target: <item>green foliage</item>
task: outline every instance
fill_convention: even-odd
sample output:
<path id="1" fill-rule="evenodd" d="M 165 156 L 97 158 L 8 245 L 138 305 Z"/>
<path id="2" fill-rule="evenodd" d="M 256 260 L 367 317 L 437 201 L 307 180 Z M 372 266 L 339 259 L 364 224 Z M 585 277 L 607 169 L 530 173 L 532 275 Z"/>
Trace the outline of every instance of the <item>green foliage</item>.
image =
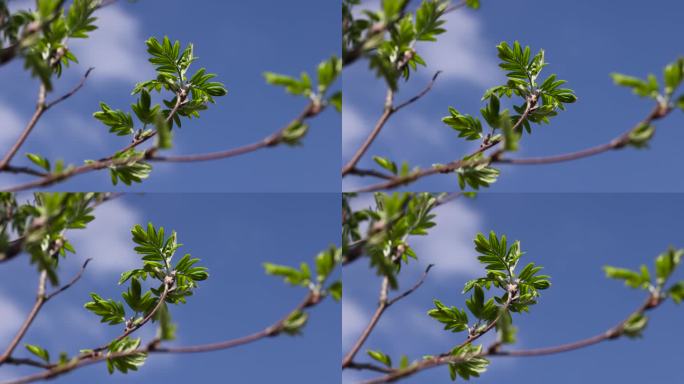
<path id="1" fill-rule="evenodd" d="M 622 333 L 626 336 L 630 338 L 638 338 L 642 336 L 642 333 L 648 323 L 648 317 L 641 313 L 635 313 L 623 324 Z"/>
<path id="2" fill-rule="evenodd" d="M 482 346 L 474 346 L 470 344 L 467 344 L 462 347 L 456 349 L 452 351 L 451 355 L 459 359 L 449 364 L 450 379 L 454 382 L 459 376 L 465 380 L 468 380 L 472 377 L 479 377 L 481 373 L 485 372 L 490 362 L 486 358 L 479 356 L 482 351 Z"/>
<path id="3" fill-rule="evenodd" d="M 140 338 L 134 339 L 127 337 L 111 343 L 108 348 L 108 355 L 126 353 L 125 356 L 111 357 L 106 360 L 108 372 L 111 374 L 116 370 L 125 374 L 131 371 L 137 371 L 139 367 L 143 365 L 147 357 L 147 354 L 143 352 L 134 352 L 139 347 L 141 340 Z"/>
<path id="4" fill-rule="evenodd" d="M 344 220 L 342 229 L 343 239 L 342 254 L 347 254 L 351 245 L 355 242 L 361 240 L 361 226 L 365 225 L 368 229 L 367 238 L 365 242 L 364 251 L 370 258 L 371 268 L 375 269 L 378 275 L 387 277 L 391 289 L 397 289 L 397 275 L 400 271 L 402 263 L 407 264 L 410 259 L 417 259 L 416 254 L 407 242 L 409 236 L 425 235 L 435 224 L 433 220 L 434 216 L 431 212 L 437 202 L 437 197 L 429 193 L 413 194 L 392 194 L 376 193 L 375 198 L 375 207 L 356 211 L 352 211 L 349 202 L 353 195 L 345 195 L 343 202 Z"/>
<path id="5" fill-rule="evenodd" d="M 46 363 L 50 363 L 50 356 L 48 351 L 41 347 L 37 345 L 25 344 L 26 349 L 31 353 L 36 356 L 38 357 Z"/>
<path id="6" fill-rule="evenodd" d="M 296 146 L 301 145 L 301 139 L 305 136 L 308 131 L 308 125 L 300 121 L 293 121 L 282 133 L 282 141 L 286 144 L 290 146 Z"/>
<path id="7" fill-rule="evenodd" d="M 648 146 L 648 144 L 654 135 L 655 133 L 655 128 L 652 124 L 648 124 L 642 123 L 628 133 L 628 144 L 636 148 L 644 148 Z"/>
<path id="8" fill-rule="evenodd" d="M 386 366 L 391 368 L 392 366 L 392 361 L 389 355 L 385 354 L 380 351 L 368 350 L 367 352 L 370 357 Z"/>
<path id="9" fill-rule="evenodd" d="M 120 181 L 126 185 L 130 185 L 134 183 L 140 183 L 150 175 L 152 167 L 149 163 L 142 161 L 144 154 L 133 149 L 126 151 L 117 153 L 114 157 L 114 163 L 109 166 L 109 168 L 112 184 L 115 185 Z"/>
<path id="10" fill-rule="evenodd" d="M 48 159 L 44 158 L 39 155 L 30 153 L 25 154 L 30 161 L 46 171 L 49 172 L 51 169 L 50 161 Z"/>
<path id="11" fill-rule="evenodd" d="M 84 308 L 92 312 L 96 315 L 101 317 L 101 322 L 111 325 L 119 324 L 125 322 L 125 311 L 122 303 L 110 299 L 108 300 L 104 299 L 95 293 L 91 293 L 90 295 L 93 301 L 87 302 L 84 306 Z"/>
<path id="12" fill-rule="evenodd" d="M 480 120 L 469 115 L 460 114 L 455 108 L 449 107 L 450 116 L 445 117 L 441 120 L 443 122 L 455 130 L 459 133 L 458 137 L 466 138 L 466 140 L 477 140 L 482 138 L 482 125 Z"/>
<path id="13" fill-rule="evenodd" d="M 314 265 L 316 276 L 314 277 L 312 273 L 312 268 L 305 262 L 300 263 L 298 268 L 270 263 L 262 263 L 266 274 L 283 278 L 284 282 L 293 286 L 299 286 L 307 288 L 314 294 L 324 296 L 329 294 L 334 300 L 339 301 L 342 296 L 342 284 L 339 280 L 326 285 L 336 267 L 341 261 L 341 249 L 331 245 L 331 247 L 317 254 L 314 259 Z"/>
<path id="14" fill-rule="evenodd" d="M 456 333 L 461 332 L 468 329 L 468 317 L 466 312 L 454 306 L 449 307 L 443 304 L 440 300 L 434 299 L 435 308 L 428 311 L 428 315 L 438 321 L 444 324 L 444 330 L 449 330 Z"/>
<path id="15" fill-rule="evenodd" d="M 303 71 L 298 78 L 287 75 L 270 72 L 264 72 L 264 77 L 267 83 L 271 85 L 283 87 L 287 93 L 309 99 L 313 104 L 316 109 L 328 105 L 333 105 L 340 113 L 342 106 L 342 92 L 338 91 L 328 96 L 329 91 L 342 72 L 342 60 L 335 56 L 332 57 L 319 63 L 316 72 L 317 85 L 315 87 L 312 81 L 312 76 Z M 306 132 L 309 127 L 300 121 L 295 121 L 284 133 L 283 138 L 285 143 L 289 145 L 297 145 Z"/>
<path id="16" fill-rule="evenodd" d="M 193 294 L 199 283 L 209 277 L 207 268 L 195 265 L 201 260 L 186 254 L 174 265 L 173 260 L 176 251 L 180 248 L 175 231 L 167 236 L 163 227 L 156 228 L 151 222 L 144 228 L 140 225 L 134 226 L 131 231 L 133 241 L 136 245 L 134 249 L 141 257 L 142 267 L 122 272 L 119 284 L 129 283 L 127 290 L 122 293 L 122 298 L 132 314 L 131 318 L 126 317 L 124 303 L 103 299 L 95 293 L 90 293 L 93 301 L 86 303 L 85 308 L 101 317 L 101 321 L 111 324 L 126 323 L 126 329 L 130 330 L 142 326 L 147 318 L 159 323 L 157 334 L 160 340 L 174 340 L 176 325 L 172 323 L 169 306 L 184 303 Z M 145 354 L 134 354 L 107 360 L 110 373 L 115 369 L 125 373 L 129 370 L 136 370 L 145 360 Z M 141 340 L 125 338 L 109 345 L 109 352 L 126 352 L 135 350 Z M 141 282 L 149 280 L 153 287 L 144 288 Z"/>
<path id="17" fill-rule="evenodd" d="M 663 73 L 663 85 L 662 87 L 655 74 L 649 74 L 645 79 L 613 72 L 611 76 L 616 85 L 627 87 L 632 89 L 633 93 L 641 97 L 650 98 L 657 101 L 662 108 L 669 108 L 673 107 L 681 102 L 683 96 L 673 104 L 672 102 L 674 93 L 675 93 L 684 80 L 684 58 L 679 58 L 678 60 L 665 66 Z"/>
<path id="18" fill-rule="evenodd" d="M 74 0 L 65 12 L 64 1 L 56 0 L 41 0 L 36 2 L 35 10 L 18 10 L 11 14 L 6 6 L 2 7 L 3 11 L 2 25 L 1 30 L 8 49 L 14 50 L 16 56 L 24 59 L 24 68 L 41 81 L 48 91 L 52 90 L 53 77 L 61 75 L 63 68 L 78 61 L 67 45 L 68 39 L 87 38 L 90 32 L 96 29 L 95 23 L 96 19 L 93 14 L 99 5 L 99 0 Z"/>
<path id="19" fill-rule="evenodd" d="M 39 271 L 45 271 L 50 282 L 56 286 L 59 282 L 57 271 L 59 265 L 60 257 L 65 257 L 68 252 L 76 252 L 68 238 L 67 230 L 82 229 L 95 218 L 92 215 L 93 206 L 107 195 L 95 193 L 37 193 L 22 203 L 18 203 L 15 195 L 8 193 L 0 193 L 0 262 L 14 257 L 21 252 L 26 252 L 29 256 L 30 263 L 36 266 Z M 59 169 L 59 164 L 55 164 L 55 169 Z M 41 159 L 35 158 L 40 163 Z"/>
<path id="20" fill-rule="evenodd" d="M 466 165 L 457 169 L 455 172 L 458 176 L 459 187 L 464 191 L 467 186 L 478 191 L 481 186 L 487 188 L 493 183 L 497 181 L 500 171 L 497 169 L 490 166 L 486 163 L 481 163 L 473 165 Z M 480 154 L 466 159 L 466 162 L 471 161 L 476 163 L 481 161 L 482 158 Z"/>
<path id="21" fill-rule="evenodd" d="M 108 132 L 114 133 L 119 136 L 126 136 L 132 134 L 134 130 L 134 124 L 131 115 L 120 110 L 112 110 L 106 103 L 102 102 L 100 103 L 101 111 L 95 112 L 92 116 L 110 128 Z"/>
<path id="22" fill-rule="evenodd" d="M 293 336 L 301 334 L 302 329 L 306 324 L 308 320 L 308 314 L 303 311 L 298 310 L 291 313 L 290 315 L 285 321 L 283 325 L 283 331 L 289 335 Z"/>
<path id="23" fill-rule="evenodd" d="M 402 0 L 384 0 L 380 9 L 376 11 L 366 10 L 362 12 L 353 12 L 353 7 L 359 4 L 352 1 L 343 1 L 343 61 L 348 62 L 362 55 L 367 57 L 371 68 L 379 78 L 383 78 L 391 89 L 397 90 L 399 79 L 409 79 L 411 73 L 417 70 L 418 65 L 426 66 L 425 62 L 415 48 L 416 42 L 435 42 L 440 34 L 444 33 L 444 15 L 448 5 L 448 1 L 430 0 L 424 0 L 417 7 L 414 13 L 407 12 L 408 1 Z M 470 2 L 471 8 L 477 8 L 477 2 Z"/>

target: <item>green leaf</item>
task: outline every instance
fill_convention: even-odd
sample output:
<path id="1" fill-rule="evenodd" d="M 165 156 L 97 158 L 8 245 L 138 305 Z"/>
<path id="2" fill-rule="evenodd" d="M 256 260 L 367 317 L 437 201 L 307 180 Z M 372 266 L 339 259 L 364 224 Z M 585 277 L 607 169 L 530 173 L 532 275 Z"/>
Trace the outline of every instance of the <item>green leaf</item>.
<path id="1" fill-rule="evenodd" d="M 111 375 L 115 370 L 117 370 L 125 374 L 131 371 L 137 371 L 139 367 L 143 365 L 148 354 L 144 352 L 133 352 L 140 346 L 141 338 L 133 339 L 126 337 L 125 338 L 111 343 L 108 348 L 108 352 L 107 356 L 111 356 L 112 354 L 131 353 L 126 355 L 112 358 L 107 358 L 107 363 L 108 371 Z"/>
<path id="2" fill-rule="evenodd" d="M 342 298 L 343 290 L 343 286 L 341 281 L 337 281 L 333 283 L 328 287 L 328 291 L 333 299 L 336 301 L 340 301 Z"/>
<path id="3" fill-rule="evenodd" d="M 133 121 L 131 115 L 119 110 L 112 110 L 106 103 L 100 102 L 101 111 L 93 113 L 93 117 L 100 121 L 110 128 L 108 132 L 114 133 L 119 136 L 124 136 L 132 134 L 134 131 Z"/>
<path id="4" fill-rule="evenodd" d="M 655 262 L 656 276 L 657 280 L 656 281 L 657 285 L 662 286 L 674 271 L 681 262 L 682 258 L 684 254 L 684 249 L 676 250 L 673 248 L 669 248 L 667 251 L 661 254 L 657 257 Z"/>
<path id="5" fill-rule="evenodd" d="M 623 325 L 623 332 L 627 337 L 632 338 L 638 338 L 642 336 L 642 333 L 648 323 L 648 317 L 641 313 L 637 313 L 632 315 Z"/>
<path id="6" fill-rule="evenodd" d="M 37 345 L 25 344 L 26 349 L 31 353 L 47 363 L 49 363 L 50 359 L 49 352 L 43 348 Z"/>
<path id="7" fill-rule="evenodd" d="M 643 80 L 636 77 L 616 73 L 612 73 L 611 76 L 616 85 L 627 87 L 632 89 L 634 93 L 642 97 L 656 98 L 659 94 L 659 85 L 654 75 L 649 75 L 647 80 Z"/>
<path id="8" fill-rule="evenodd" d="M 395 175 L 398 173 L 398 169 L 396 163 L 386 158 L 385 158 L 378 156 L 373 156 L 373 160 L 381 167 L 391 172 L 391 173 Z"/>
<path id="9" fill-rule="evenodd" d="M 294 95 L 300 95 L 307 96 L 311 95 L 311 81 L 307 73 L 302 72 L 300 79 L 285 75 L 269 72 L 265 72 L 264 75 L 265 79 L 268 84 L 284 87 L 287 92 Z"/>
<path id="10" fill-rule="evenodd" d="M 302 328 L 306 325 L 308 318 L 308 313 L 298 310 L 291 313 L 289 317 L 287 318 L 283 324 L 283 331 L 289 335 L 293 336 L 301 333 Z"/>
<path id="11" fill-rule="evenodd" d="M 680 281 L 672 286 L 668 291 L 669 295 L 676 304 L 680 304 L 684 299 L 684 281 Z"/>
<path id="12" fill-rule="evenodd" d="M 308 286 L 311 281 L 311 276 L 309 268 L 306 263 L 301 263 L 300 269 L 287 266 L 268 263 L 262 263 L 266 274 L 283 277 L 286 283 L 296 286 Z"/>
<path id="13" fill-rule="evenodd" d="M 296 146 L 301 144 L 301 139 L 305 136 L 308 131 L 308 125 L 298 120 L 291 123 L 282 133 L 282 141 L 286 144 L 290 146 Z"/>
<path id="14" fill-rule="evenodd" d="M 466 189 L 466 185 L 478 191 L 480 187 L 489 187 L 492 183 L 496 182 L 500 173 L 498 169 L 491 167 L 485 163 L 472 166 L 465 166 L 460 168 L 455 171 L 458 176 L 459 185 L 462 190 Z"/>
<path id="15" fill-rule="evenodd" d="M 119 324 L 125 322 L 125 314 L 123 304 L 112 300 L 106 300 L 94 293 L 89 294 L 94 301 L 87 302 L 83 307 L 101 317 L 101 323 L 108 323 L 111 325 Z"/>
<path id="16" fill-rule="evenodd" d="M 440 300 L 434 299 L 433 302 L 436 307 L 428 311 L 428 315 L 444 325 L 444 330 L 449 330 L 455 333 L 463 331 L 468 329 L 468 318 L 466 312 L 459 309 L 453 306 L 449 307 L 443 304 Z"/>
<path id="17" fill-rule="evenodd" d="M 159 113 L 154 116 L 154 123 L 156 127 L 157 137 L 157 147 L 161 149 L 170 149 L 173 144 L 173 139 L 171 130 L 169 125 L 166 120 L 162 114 Z"/>
<path id="18" fill-rule="evenodd" d="M 321 62 L 318 67 L 317 72 L 318 88 L 318 92 L 321 94 L 325 93 L 330 86 L 338 77 L 342 70 L 342 60 L 334 56 L 328 60 Z"/>
<path id="19" fill-rule="evenodd" d="M 50 163 L 48 159 L 44 158 L 39 155 L 30 153 L 25 154 L 29 160 L 41 168 L 48 172 L 50 172 Z"/>
<path id="20" fill-rule="evenodd" d="M 479 120 L 469 115 L 462 115 L 457 110 L 452 107 L 449 107 L 449 111 L 450 115 L 442 119 L 442 122 L 454 129 L 459 133 L 458 137 L 462 137 L 468 140 L 477 140 L 482 138 L 482 126 Z"/>
<path id="21" fill-rule="evenodd" d="M 628 269 L 622 268 L 618 268 L 610 266 L 605 266 L 604 269 L 606 277 L 619 280 L 624 280 L 626 286 L 633 288 L 649 289 L 650 281 L 649 276 Z"/>
<path id="22" fill-rule="evenodd" d="M 629 132 L 628 139 L 628 144 L 636 148 L 644 148 L 648 146 L 648 144 L 654 135 L 655 133 L 655 128 L 652 124 L 641 123 L 641 124 Z"/>
<path id="23" fill-rule="evenodd" d="M 370 357 L 375 360 L 381 363 L 390 368 L 392 367 L 392 362 L 390 356 L 385 354 L 380 351 L 370 350 L 366 351 Z"/>

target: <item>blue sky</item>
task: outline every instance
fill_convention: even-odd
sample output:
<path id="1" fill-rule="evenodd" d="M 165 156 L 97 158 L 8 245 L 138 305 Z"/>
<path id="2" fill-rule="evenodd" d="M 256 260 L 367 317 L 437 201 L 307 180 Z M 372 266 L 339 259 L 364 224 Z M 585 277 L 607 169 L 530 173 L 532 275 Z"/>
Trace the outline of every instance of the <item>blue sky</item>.
<path id="1" fill-rule="evenodd" d="M 545 48 L 548 66 L 541 74 L 557 73 L 580 98 L 549 125 L 540 127 L 522 141 L 520 152 L 510 156 L 525 157 L 550 155 L 568 152 L 607 142 L 634 125 L 648 114 L 653 104 L 634 95 L 627 89 L 614 86 L 608 74 L 614 71 L 644 77 L 651 71 L 660 76 L 664 66 L 683 54 L 674 37 L 680 34 L 680 16 L 684 11 L 684 2 L 673 0 L 666 0 L 645 4 L 639 1 L 603 2 L 590 1 L 552 2 L 541 0 L 502 1 L 483 0 L 480 11 L 460 10 L 447 16 L 447 34 L 441 36 L 436 44 L 418 44 L 417 49 L 429 64 L 401 88 L 396 98 L 398 102 L 409 98 L 422 89 L 436 70 L 443 70 L 442 75 L 429 95 L 392 118 L 359 166 L 373 167 L 372 155 L 385 156 L 397 161 L 407 160 L 412 166 L 430 167 L 434 163 L 444 163 L 460 157 L 476 148 L 478 143 L 464 143 L 453 130 L 440 122 L 450 105 L 464 113 L 479 115 L 483 90 L 503 82 L 503 73 L 497 68 L 496 46 L 499 42 L 518 40 L 534 49 Z M 681 111 L 674 111 L 667 119 L 657 122 L 658 131 L 648 150 L 624 150 L 574 162 L 542 166 L 501 166 L 502 174 L 493 191 L 534 192 L 623 192 L 684 191 L 684 179 L 671 177 L 669 169 L 679 163 L 679 144 L 684 138 L 681 128 L 684 118 Z M 380 115 L 384 98 L 384 84 L 372 76 L 363 60 L 344 70 L 345 110 L 343 118 L 343 160 L 348 160 Z M 441 191 L 458 189 L 456 176 L 437 175 L 411 185 L 408 189 Z M 372 181 L 349 177 L 342 183 L 346 191 Z"/>
<path id="2" fill-rule="evenodd" d="M 175 138 L 176 146 L 168 153 L 191 154 L 223 150 L 257 141 L 289 122 L 305 108 L 306 100 L 287 95 L 282 88 L 266 85 L 262 75 L 265 70 L 298 76 L 302 70 L 313 74 L 319 62 L 339 52 L 340 31 L 339 24 L 340 7 L 336 2 L 307 0 L 283 1 L 202 2 L 201 6 L 178 0 L 162 2 L 142 1 L 133 3 L 121 1 L 100 11 L 100 29 L 92 34 L 92 39 L 71 44 L 81 62 L 71 68 L 57 85 L 56 96 L 73 87 L 90 65 L 96 67 L 85 87 L 74 97 L 45 115 L 19 154 L 23 158 L 25 152 L 38 152 L 52 159 L 62 158 L 69 162 L 79 164 L 86 159 L 96 159 L 112 153 L 126 144 L 128 139 L 108 134 L 107 128 L 91 117 L 101 100 L 116 108 L 125 109 L 136 100 L 129 94 L 136 82 L 154 77 L 153 68 L 148 62 L 144 41 L 151 36 L 164 37 L 195 43 L 196 69 L 202 66 L 219 75 L 218 80 L 225 83 L 229 93 L 204 113 L 200 120 L 186 122 Z M 292 148 L 285 146 L 261 151 L 236 158 L 198 164 L 157 164 L 150 178 L 140 187 L 123 189 L 138 191 L 192 192 L 207 191 L 339 191 L 340 114 L 330 109 L 311 121 L 312 125 L 302 147 Z M 9 148 L 33 112 L 39 83 L 22 71 L 22 62 L 16 61 L 0 70 L 0 120 L 2 124 L 0 148 Z M 59 190 L 112 190 L 107 171 L 78 177 L 55 188 Z M 8 186 L 27 179 L 4 175 L 0 177 L 0 186 Z M 32 4 L 32 0 L 10 4 Z"/>
<path id="3" fill-rule="evenodd" d="M 521 241 L 525 263 L 534 262 L 545 267 L 544 272 L 552 277 L 552 285 L 528 314 L 514 316 L 514 322 L 519 328 L 517 349 L 551 346 L 595 335 L 606 330 L 624 318 L 644 301 L 644 293 L 623 286 L 621 282 L 605 279 L 602 268 L 605 264 L 636 269 L 641 264 L 652 266 L 654 258 L 669 246 L 683 247 L 679 217 L 684 213 L 684 196 L 672 194 L 481 194 L 477 199 L 454 201 L 437 209 L 437 225 L 427 237 L 410 240 L 420 260 L 404 269 L 400 282 L 401 288 L 406 289 L 414 284 L 429 262 L 436 264 L 426 282 L 418 291 L 388 310 L 363 349 L 380 349 L 397 361 L 403 352 L 415 360 L 424 355 L 444 352 L 461 341 L 463 336 L 442 331 L 441 325 L 425 315 L 435 297 L 447 304 L 464 308 L 466 297 L 460 294 L 466 280 L 480 275 L 482 270 L 475 258 L 472 241 L 477 232 L 492 230 Z M 642 340 L 622 339 L 559 355 L 531 358 L 495 358 L 488 372 L 475 381 L 482 384 L 508 382 L 543 383 L 612 382 L 631 383 L 654 382 L 677 382 L 680 377 L 680 346 L 684 336 L 679 332 L 683 308 L 669 302 L 651 313 L 651 321 Z M 345 294 L 343 306 L 343 351 L 347 350 L 366 324 L 376 305 L 379 281 L 363 259 L 344 270 Z M 449 383 L 448 368 L 440 367 L 407 378 L 406 383 Z M 345 370 L 343 383 L 351 383 L 368 376 Z M 684 272 L 679 270 L 671 281 L 683 280 Z M 356 203 L 367 207 L 370 201 L 364 197 Z"/>
<path id="4" fill-rule="evenodd" d="M 60 276 L 67 281 L 86 257 L 94 258 L 82 280 L 76 285 L 47 304 L 23 341 L 47 347 L 55 357 L 61 349 L 75 354 L 79 349 L 102 344 L 120 333 L 121 328 L 99 323 L 99 319 L 82 308 L 93 290 L 104 297 L 120 298 L 121 287 L 116 285 L 121 272 L 139 263 L 130 240 L 130 229 L 134 224 L 150 222 L 176 230 L 183 246 L 179 251 L 200 258 L 211 274 L 186 305 L 171 309 L 174 319 L 179 325 L 176 345 L 189 345 L 223 340 L 240 336 L 262 329 L 286 314 L 300 302 L 305 294 L 305 289 L 286 286 L 281 280 L 263 273 L 262 262 L 296 265 L 303 261 L 312 261 L 315 255 L 339 239 L 339 197 L 331 194 L 182 194 L 157 194 L 153 195 L 129 195 L 104 204 L 97 211 L 97 219 L 85 230 L 72 232 L 71 237 L 78 254 L 65 260 Z M 278 382 L 284 377 L 296 377 L 303 383 L 330 383 L 339 381 L 341 305 L 327 300 L 312 310 L 310 320 L 302 336 L 267 339 L 235 349 L 204 354 L 152 356 L 138 373 L 108 376 L 105 364 L 88 367 L 57 380 L 62 383 L 86 382 L 133 383 L 158 382 L 215 382 L 221 378 L 232 382 L 249 383 Z M 6 346 L 30 309 L 34 299 L 37 276 L 25 257 L 3 265 L 0 271 L 0 345 Z M 21 373 L 30 373 L 36 370 L 3 366 L 0 370 L 0 381 Z M 155 330 L 142 328 L 138 333 L 145 341 L 154 336 Z M 22 348 L 16 356 L 29 354 Z"/>

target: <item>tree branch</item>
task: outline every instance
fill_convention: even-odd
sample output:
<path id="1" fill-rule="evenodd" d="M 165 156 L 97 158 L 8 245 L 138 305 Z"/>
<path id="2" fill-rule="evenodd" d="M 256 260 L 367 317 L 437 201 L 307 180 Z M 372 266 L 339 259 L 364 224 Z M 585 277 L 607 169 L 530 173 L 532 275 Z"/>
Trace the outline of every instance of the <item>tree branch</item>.
<path id="1" fill-rule="evenodd" d="M 111 359 L 144 353 L 144 354 L 165 353 L 197 353 L 228 349 L 256 341 L 264 338 L 276 336 L 284 330 L 286 322 L 289 318 L 291 314 L 297 311 L 301 311 L 314 306 L 321 302 L 322 297 L 314 292 L 309 291 L 304 300 L 285 316 L 271 325 L 260 331 L 246 336 L 217 343 L 197 345 L 193 346 L 163 347 L 159 346 L 159 340 L 155 339 L 145 347 L 130 351 L 114 353 L 108 353 L 96 352 L 82 355 L 77 359 L 75 359 L 64 365 L 56 366 L 42 372 L 7 381 L 1 384 L 21 384 L 54 378 L 60 376 L 77 369 Z"/>
<path id="2" fill-rule="evenodd" d="M 602 153 L 607 151 L 620 149 L 624 147 L 628 144 L 630 135 L 635 129 L 645 124 L 651 124 L 653 121 L 661 119 L 668 115 L 673 110 L 669 106 L 665 106 L 658 104 L 649 114 L 644 120 L 607 143 L 575 152 L 560 155 L 545 157 L 522 159 L 508 159 L 499 157 L 500 152 L 498 151 L 490 157 L 484 160 L 485 163 L 497 163 L 518 165 L 547 164 L 580 159 Z M 408 184 L 412 183 L 419 179 L 440 173 L 449 173 L 463 167 L 476 164 L 459 159 L 444 165 L 435 166 L 431 168 L 418 171 L 408 175 L 395 177 L 390 180 L 361 188 L 355 192 L 369 192 L 396 188 Z M 492 141 L 485 143 L 477 150 L 467 156 L 468 157 L 484 152 L 500 142 L 501 141 Z M 522 120 L 522 116 L 514 126 L 518 127 Z"/>
<path id="3" fill-rule="evenodd" d="M 185 162 L 206 161 L 232 157 L 255 151 L 262 148 L 272 147 L 283 142 L 283 134 L 293 123 L 302 122 L 319 114 L 324 110 L 324 106 L 317 103 L 311 102 L 298 117 L 285 126 L 279 129 L 259 142 L 225 151 L 194 155 L 166 156 L 160 156 L 156 154 L 156 147 L 149 148 L 143 152 L 135 162 L 141 161 L 162 162 Z M 126 158 L 114 159 L 115 154 L 87 164 L 79 166 L 58 174 L 49 174 L 39 179 L 4 189 L 9 192 L 16 192 L 49 186 L 81 174 L 112 167 L 120 166 L 131 162 L 133 160 Z M 136 147 L 156 135 L 156 131 L 151 134 L 137 140 L 125 147 L 117 153 Z M 174 116 L 169 114 L 168 121 Z"/>
<path id="4" fill-rule="evenodd" d="M 483 357 L 491 356 L 496 357 L 516 357 L 539 356 L 561 353 L 583 348 L 606 341 L 616 339 L 623 335 L 624 325 L 631 316 L 642 314 L 659 306 L 664 300 L 655 294 L 651 294 L 642 305 L 625 319 L 601 334 L 577 341 L 552 347 L 524 350 L 502 351 L 498 350 L 498 345 L 489 348 L 478 355 L 472 357 L 478 356 Z M 364 382 L 364 384 L 373 384 L 393 382 L 424 370 L 446 364 L 453 363 L 465 360 L 461 357 L 452 355 L 449 353 L 443 353 L 438 356 L 420 361 L 404 369 L 394 369 L 389 374 Z M 486 330 L 480 333 L 474 338 L 470 337 L 463 343 L 458 346 L 460 347 L 473 341 L 491 329 L 499 318 L 491 323 Z M 358 368 L 361 369 L 371 369 L 369 368 Z"/>

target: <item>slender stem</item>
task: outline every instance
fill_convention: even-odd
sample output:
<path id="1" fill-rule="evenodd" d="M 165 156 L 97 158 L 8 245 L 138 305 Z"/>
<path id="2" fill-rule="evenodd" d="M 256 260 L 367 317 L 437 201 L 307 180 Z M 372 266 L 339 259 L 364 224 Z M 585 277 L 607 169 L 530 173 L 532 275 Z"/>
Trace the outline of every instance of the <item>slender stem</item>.
<path id="1" fill-rule="evenodd" d="M 352 362 L 354 358 L 368 338 L 377 324 L 385 310 L 388 308 L 388 298 L 387 298 L 389 286 L 389 278 L 384 277 L 381 284 L 380 295 L 378 305 L 368 324 L 350 350 L 344 357 L 342 361 L 342 369 L 347 368 Z"/>
<path id="2" fill-rule="evenodd" d="M 0 355 L 0 365 L 2 365 L 12 354 L 25 335 L 32 323 L 34 321 L 40 310 L 46 301 L 45 290 L 47 275 L 47 271 L 41 271 L 39 278 L 39 282 L 36 296 L 36 300 L 32 309 L 17 333 L 12 340 L 2 355 Z"/>
<path id="3" fill-rule="evenodd" d="M 17 140 L 0 161 L 0 171 L 4 170 L 9 164 L 12 159 L 26 140 L 41 117 L 46 110 L 45 97 L 46 99 L 46 87 L 42 84 L 40 84 L 38 98 L 34 113 Z"/>
<path id="4" fill-rule="evenodd" d="M 155 307 L 144 317 L 142 321 L 128 328 L 119 336 L 115 339 L 105 345 L 93 349 L 94 352 L 102 351 L 108 348 L 112 344 L 122 340 L 139 329 L 152 319 L 153 317 L 163 305 L 169 292 L 170 288 L 171 282 L 164 282 L 164 288 Z"/>
<path id="5" fill-rule="evenodd" d="M 323 112 L 324 106 L 313 102 L 308 104 L 302 113 L 290 123 L 271 134 L 259 142 L 225 151 L 194 155 L 166 156 L 156 155 L 156 148 L 151 148 L 143 152 L 136 161 L 167 162 L 188 162 L 213 160 L 231 157 L 255 151 L 259 149 L 273 146 L 282 143 L 284 133 L 293 123 L 302 122 Z M 39 179 L 7 188 L 3 191 L 16 192 L 49 186 L 78 175 L 98 170 L 130 163 L 131 159 L 125 158 L 115 159 L 112 154 L 111 156 L 86 164 L 79 166 L 58 174 L 49 174 Z M 155 135 L 156 131 L 130 144 L 117 153 L 136 147 Z M 171 118 L 171 113 L 167 119 Z"/>
<path id="6" fill-rule="evenodd" d="M 357 150 L 349 161 L 342 169 L 342 176 L 349 174 L 356 166 L 380 132 L 390 117 L 394 112 L 393 103 L 394 93 L 392 89 L 387 89 L 383 111 L 376 123 L 373 129 L 362 144 Z"/>
<path id="7" fill-rule="evenodd" d="M 16 379 L 7 381 L 1 384 L 22 384 L 54 378 L 65 374 L 74 370 L 110 359 L 127 356 L 143 354 L 166 353 L 197 353 L 228 349 L 259 340 L 264 338 L 276 336 L 284 330 L 286 322 L 294 311 L 302 311 L 316 305 L 321 302 L 321 296 L 311 291 L 309 291 L 304 300 L 297 305 L 294 310 L 289 312 L 279 320 L 259 332 L 242 337 L 217 343 L 190 346 L 168 347 L 160 347 L 158 338 L 154 340 L 145 347 L 130 351 L 111 353 L 94 352 L 89 354 L 83 355 L 78 359 L 75 359 L 66 364 L 54 367 L 48 370 Z"/>
<path id="8" fill-rule="evenodd" d="M 638 309 L 633 312 L 624 320 L 600 334 L 588 338 L 573 342 L 556 346 L 543 348 L 525 350 L 509 351 L 502 351 L 498 350 L 498 345 L 490 348 L 476 356 L 487 357 L 485 356 L 502 357 L 523 357 L 547 355 L 561 353 L 583 348 L 606 341 L 616 339 L 623 335 L 624 326 L 630 317 L 638 314 L 642 314 L 657 307 L 664 301 L 657 295 L 651 294 Z M 439 356 L 423 360 L 404 369 L 395 369 L 389 374 L 364 382 L 364 384 L 375 384 L 393 382 L 424 370 L 446 364 L 467 360 L 462 357 L 452 355 L 448 353 L 444 353 Z M 478 334 L 475 338 L 470 337 L 459 346 L 462 346 L 481 336 L 494 326 L 497 320 L 494 320 L 488 329 Z M 371 369 L 369 368 L 359 368 L 362 369 Z"/>

